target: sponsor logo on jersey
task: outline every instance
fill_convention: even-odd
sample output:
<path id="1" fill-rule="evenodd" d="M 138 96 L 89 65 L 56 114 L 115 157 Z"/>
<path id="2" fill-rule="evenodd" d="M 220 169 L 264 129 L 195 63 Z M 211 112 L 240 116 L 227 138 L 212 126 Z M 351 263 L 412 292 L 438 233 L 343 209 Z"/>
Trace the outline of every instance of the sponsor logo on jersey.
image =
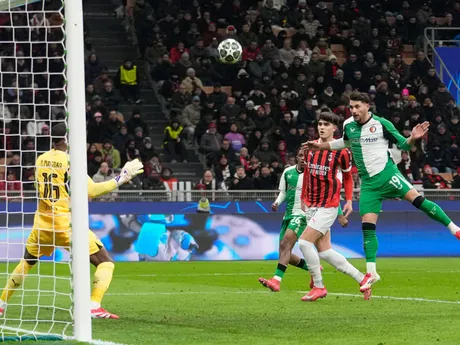
<path id="1" fill-rule="evenodd" d="M 375 126 L 371 126 L 369 129 L 370 132 L 373 133 L 376 131 L 376 127 Z"/>
<path id="2" fill-rule="evenodd" d="M 331 168 L 328 166 L 321 165 L 317 164 L 313 164 L 309 162 L 307 163 L 310 174 L 318 176 L 325 176 L 329 172 Z"/>
<path id="3" fill-rule="evenodd" d="M 358 142 L 359 143 L 374 143 L 378 141 L 378 138 L 352 138 L 350 141 L 354 143 Z"/>

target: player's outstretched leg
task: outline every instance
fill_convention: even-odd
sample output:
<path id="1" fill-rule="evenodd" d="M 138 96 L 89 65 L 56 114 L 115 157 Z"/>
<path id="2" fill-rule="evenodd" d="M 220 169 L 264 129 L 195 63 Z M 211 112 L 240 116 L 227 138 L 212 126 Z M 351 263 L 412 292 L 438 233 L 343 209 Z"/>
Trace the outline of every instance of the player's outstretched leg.
<path id="1" fill-rule="evenodd" d="M 308 225 L 301 237 L 299 241 L 299 246 L 304 256 L 313 279 L 314 285 L 311 291 L 306 295 L 302 299 L 302 301 L 314 301 L 320 298 L 326 297 L 327 291 L 323 283 L 320 264 L 320 260 L 314 244 L 323 234 L 320 232 L 309 226 Z"/>
<path id="2" fill-rule="evenodd" d="M 429 200 L 418 194 L 415 190 L 412 190 L 407 193 L 406 198 L 407 199 L 412 202 L 413 206 L 414 206 L 424 212 L 429 217 L 447 227 L 450 231 L 456 238 L 460 240 L 460 228 L 455 224 L 452 221 L 446 214 L 439 205 Z M 417 196 L 413 198 L 414 191 Z"/>
<path id="3" fill-rule="evenodd" d="M 94 275 L 92 292 L 91 297 L 91 314 L 92 318 L 100 318 L 117 319 L 120 317 L 107 311 L 100 306 L 104 295 L 109 287 L 111 282 L 115 265 L 114 264 L 107 251 L 102 247 L 97 253 L 90 255 L 90 260 L 93 265 L 96 266 L 96 271 Z"/>
<path id="4" fill-rule="evenodd" d="M 332 249 L 331 242 L 330 232 L 329 232 L 321 238 L 316 242 L 316 247 L 318 251 L 320 259 L 324 260 L 340 272 L 344 273 L 352 278 L 358 283 L 360 287 L 360 292 L 364 293 L 364 299 L 370 299 L 370 291 L 373 284 L 375 280 L 370 273 L 364 274 L 362 273 L 347 260 L 343 255 Z"/>
<path id="5" fill-rule="evenodd" d="M 15 268 L 12 273 L 8 278 L 6 285 L 1 295 L 0 300 L 0 317 L 4 314 L 6 307 L 7 302 L 13 294 L 22 284 L 26 276 L 32 267 L 34 266 L 35 262 L 31 261 L 29 264 L 25 259 L 22 259 Z"/>
<path id="6" fill-rule="evenodd" d="M 288 225 L 287 229 L 283 231 L 283 228 L 280 234 L 279 259 L 273 278 L 269 279 L 259 278 L 260 283 L 274 292 L 278 292 L 280 289 L 280 284 L 286 271 L 288 264 L 298 267 L 305 270 L 308 270 L 305 260 L 291 253 L 300 233 L 300 229 L 305 227 L 304 218 L 300 216 L 297 224 L 295 217 L 289 224 L 293 223 L 293 226 Z"/>

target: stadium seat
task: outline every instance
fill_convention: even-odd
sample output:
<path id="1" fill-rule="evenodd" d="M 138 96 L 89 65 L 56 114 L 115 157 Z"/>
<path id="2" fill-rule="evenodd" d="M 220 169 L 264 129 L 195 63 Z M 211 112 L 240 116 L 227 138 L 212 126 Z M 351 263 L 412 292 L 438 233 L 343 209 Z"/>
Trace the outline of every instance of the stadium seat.
<path id="1" fill-rule="evenodd" d="M 213 86 L 205 86 L 201 89 L 208 95 L 211 94 L 213 92 L 214 88 Z M 229 95 L 232 93 L 232 87 L 230 86 L 222 86 L 221 88 L 222 92 L 228 93 L 226 94 Z"/>
<path id="2" fill-rule="evenodd" d="M 445 24 L 446 20 L 445 17 L 436 17 L 436 23 L 441 26 Z"/>
<path id="3" fill-rule="evenodd" d="M 342 44 L 331 44 L 331 45 L 330 49 L 331 47 L 332 52 L 336 53 L 339 52 L 345 52 L 345 50 Z"/>
<path id="4" fill-rule="evenodd" d="M 292 28 L 283 28 L 279 26 L 274 26 L 276 25 L 272 26 L 272 30 L 273 34 L 277 37 L 280 31 L 285 30 L 287 34 L 287 37 L 291 37 L 296 34 L 296 29 Z"/>
<path id="5" fill-rule="evenodd" d="M 437 174 L 439 175 L 445 179 L 447 181 L 451 181 L 453 180 L 453 176 L 452 173 L 441 173 Z"/>

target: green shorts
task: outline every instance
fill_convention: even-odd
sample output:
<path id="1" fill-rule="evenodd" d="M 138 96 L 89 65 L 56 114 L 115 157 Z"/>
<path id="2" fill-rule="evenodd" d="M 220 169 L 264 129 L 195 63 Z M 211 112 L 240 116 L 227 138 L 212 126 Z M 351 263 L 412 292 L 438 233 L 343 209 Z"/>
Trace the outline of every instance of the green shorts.
<path id="1" fill-rule="evenodd" d="M 304 216 L 292 216 L 294 217 L 288 219 L 284 219 L 282 223 L 281 228 L 279 240 L 281 241 L 283 238 L 287 230 L 293 231 L 299 239 L 301 235 L 307 226 L 306 217 Z"/>
<path id="2" fill-rule="evenodd" d="M 359 201 L 360 215 L 362 216 L 369 213 L 379 214 L 381 212 L 383 200 L 400 198 L 401 200 L 413 187 L 397 169 L 386 169 L 374 177 L 362 180 L 360 197 Z"/>

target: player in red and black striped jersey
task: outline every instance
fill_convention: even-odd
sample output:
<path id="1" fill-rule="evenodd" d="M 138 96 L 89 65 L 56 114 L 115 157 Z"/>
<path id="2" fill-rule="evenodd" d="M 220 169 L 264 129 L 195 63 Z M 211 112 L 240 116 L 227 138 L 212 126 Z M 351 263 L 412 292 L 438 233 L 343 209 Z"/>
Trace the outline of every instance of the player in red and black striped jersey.
<path id="1" fill-rule="evenodd" d="M 348 184 L 347 192 L 352 192 L 353 183 L 351 174 L 352 162 L 351 153 L 347 148 L 340 151 L 306 151 L 305 158 L 304 189 L 302 195 L 302 200 L 307 207 L 338 207 L 340 200 L 340 192 L 343 178 L 344 184 Z M 346 196 L 347 203 L 345 211 L 351 207 L 351 194 Z M 320 120 L 322 128 L 324 125 L 324 120 Z"/>
<path id="2" fill-rule="evenodd" d="M 363 274 L 348 262 L 344 256 L 333 250 L 331 246 L 330 229 L 337 216 L 340 203 L 340 193 L 343 179 L 345 188 L 346 202 L 343 215 L 347 218 L 352 211 L 352 199 L 353 185 L 351 173 L 352 162 L 350 150 L 345 149 L 340 151 L 305 151 L 305 164 L 304 179 L 302 191 L 302 199 L 306 213 L 307 226 L 299 241 L 299 246 L 304 256 L 313 279 L 313 285 L 311 291 L 301 299 L 305 301 L 314 301 L 327 295 L 327 291 L 323 283 L 320 265 L 320 258 L 329 263 L 338 270 L 354 278 L 360 285 L 360 291 L 365 294 L 365 299 L 369 299 L 372 284 L 374 280 L 370 274 Z M 322 112 L 318 121 L 319 142 L 333 141 L 333 135 L 338 125 L 339 119 L 337 115 L 331 112 Z"/>

